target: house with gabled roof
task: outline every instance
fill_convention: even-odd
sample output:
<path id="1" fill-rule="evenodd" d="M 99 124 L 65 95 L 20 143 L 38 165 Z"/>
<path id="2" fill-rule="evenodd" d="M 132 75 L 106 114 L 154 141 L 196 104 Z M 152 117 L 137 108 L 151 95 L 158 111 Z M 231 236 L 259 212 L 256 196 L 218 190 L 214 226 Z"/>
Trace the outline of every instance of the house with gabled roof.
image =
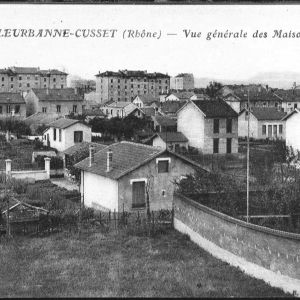
<path id="1" fill-rule="evenodd" d="M 167 149 L 178 152 L 179 150 L 183 148 L 187 149 L 188 147 L 188 139 L 180 132 L 160 132 L 156 133 L 145 141 L 146 144 L 149 144 L 155 147 L 159 147 L 163 149 Z"/>
<path id="2" fill-rule="evenodd" d="M 135 116 L 139 118 L 144 118 L 145 114 L 141 108 L 130 102 L 113 102 L 111 103 L 106 105 L 102 107 L 102 109 L 104 113 L 109 119 L 115 117 L 124 118 L 130 115 L 131 115 Z"/>
<path id="3" fill-rule="evenodd" d="M 283 119 L 286 113 L 277 108 L 273 107 L 254 107 L 250 109 L 249 130 L 249 136 L 255 139 L 285 139 L 285 122 Z M 247 137 L 248 131 L 248 112 L 245 108 L 239 113 L 238 122 L 238 137 Z"/>
<path id="4" fill-rule="evenodd" d="M 177 113 L 177 131 L 182 133 L 187 137 L 189 146 L 196 148 L 204 154 L 215 154 L 238 153 L 238 115 L 232 108 L 232 107 L 222 100 L 202 100 L 200 101 L 188 101 Z"/>
<path id="5" fill-rule="evenodd" d="M 61 118 L 54 121 L 49 124 L 47 129 L 43 132 L 43 143 L 45 146 L 49 146 L 56 149 L 60 152 L 62 152 L 68 148 L 78 143 L 87 142 L 91 142 L 91 127 L 79 121 L 74 119 Z"/>
<path id="6" fill-rule="evenodd" d="M 300 136 L 299 132 L 300 124 L 300 110 L 296 108 L 291 112 L 287 114 L 286 115 L 282 120 L 285 122 L 285 128 L 286 146 L 291 147 L 295 150 L 299 152 L 300 152 Z"/>
<path id="7" fill-rule="evenodd" d="M 146 196 L 148 191 L 151 210 L 168 209 L 172 209 L 173 195 L 175 187 L 174 181 L 188 174 L 193 174 L 197 168 L 205 172 L 198 164 L 174 152 L 147 145 L 129 142 L 120 142 L 110 145 L 95 153 L 91 147 L 89 157 L 76 164 L 75 167 L 81 170 L 81 180 L 80 189 L 83 201 L 85 206 L 92 207 L 102 210 L 121 211 L 146 210 Z"/>
<path id="8" fill-rule="evenodd" d="M 145 94 L 143 95 L 138 95 L 133 99 L 132 103 L 141 108 L 147 107 L 151 107 L 158 108 L 159 106 L 159 99 L 155 98 L 153 95 L 149 94 Z"/>
<path id="9" fill-rule="evenodd" d="M 193 92 L 189 92 L 184 91 L 180 92 L 174 92 L 170 93 L 165 97 L 165 101 L 186 101 L 191 99 L 191 97 L 195 96 L 195 93 Z"/>
<path id="10" fill-rule="evenodd" d="M 11 117 L 19 119 L 23 119 L 26 118 L 26 105 L 25 101 L 23 97 L 20 93 L 0 92 L 0 118 L 6 118 Z"/>
<path id="11" fill-rule="evenodd" d="M 83 96 L 79 95 L 73 88 L 51 89 L 45 88 L 47 89 L 31 89 L 29 93 L 26 94 L 25 99 L 27 111 L 27 117 L 35 113 L 40 112 L 45 114 L 54 113 L 60 116 L 68 115 L 72 113 L 76 115 L 77 114 L 82 114 L 82 110 L 85 104 Z"/>

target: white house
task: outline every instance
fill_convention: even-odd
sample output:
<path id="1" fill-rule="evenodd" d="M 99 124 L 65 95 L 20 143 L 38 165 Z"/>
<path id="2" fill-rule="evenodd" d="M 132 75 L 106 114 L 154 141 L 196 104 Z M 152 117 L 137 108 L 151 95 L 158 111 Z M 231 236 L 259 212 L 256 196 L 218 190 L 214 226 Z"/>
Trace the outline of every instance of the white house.
<path id="1" fill-rule="evenodd" d="M 91 142 L 91 135 L 92 137 L 91 129 L 89 126 L 82 123 L 78 120 L 71 119 L 61 118 L 49 124 L 49 128 L 44 131 L 43 136 L 43 144 L 51 147 L 56 149 L 61 152 L 74 145 L 77 143 L 86 142 Z"/>
<path id="2" fill-rule="evenodd" d="M 216 153 L 214 154 L 237 153 L 238 151 L 238 115 L 224 100 L 203 100 L 199 101 L 189 101 L 182 107 L 181 107 L 177 113 L 177 131 L 182 133 L 187 137 L 189 146 L 196 148 L 204 154 L 209 154 Z"/>
<path id="3" fill-rule="evenodd" d="M 92 207 L 102 210 L 123 211 L 145 210 L 146 206 L 146 195 L 149 191 L 150 210 L 171 209 L 172 207 L 174 189 L 175 189 L 174 181 L 188 174 L 193 174 L 196 168 L 203 169 L 196 163 L 176 153 L 159 148 L 147 145 L 129 142 L 119 142 L 111 145 L 95 153 L 91 147 L 89 157 L 76 164 L 75 167 L 81 170 L 81 184 L 80 189 L 85 206 Z"/>
<path id="4" fill-rule="evenodd" d="M 166 96 L 164 101 L 185 101 L 190 100 L 194 95 L 194 99 L 195 101 L 197 97 L 194 92 L 173 92 L 175 93 L 171 93 L 167 96 Z"/>
<path id="5" fill-rule="evenodd" d="M 150 143 L 155 147 L 159 147 L 163 149 L 168 149 L 173 151 L 177 151 L 183 148 L 187 149 L 188 147 L 188 141 L 186 137 L 180 132 L 161 132 L 154 134 L 152 137 L 147 140 L 147 144 Z"/>
<path id="6" fill-rule="evenodd" d="M 250 112 L 249 129 L 249 136 L 255 139 L 285 139 L 285 122 L 283 119 L 286 113 L 273 107 L 265 107 L 267 108 L 259 107 L 253 107 Z M 238 119 L 238 137 L 246 137 L 248 133 L 248 113 L 244 108 L 240 113 Z"/>
<path id="7" fill-rule="evenodd" d="M 295 150 L 296 150 L 300 151 L 300 136 L 299 132 L 300 124 L 300 110 L 296 109 L 290 113 L 282 119 L 286 122 L 285 127 L 286 135 L 286 145 L 293 148 Z"/>
<path id="8" fill-rule="evenodd" d="M 158 108 L 159 100 L 158 100 L 150 94 L 146 94 L 142 95 L 138 95 L 133 99 L 132 103 L 136 105 L 136 106 L 140 108 L 151 107 Z"/>
<path id="9" fill-rule="evenodd" d="M 113 102 L 111 103 L 106 105 L 102 107 L 102 109 L 107 118 L 111 118 L 116 117 L 123 118 L 130 115 L 133 115 L 140 118 L 143 118 L 145 114 L 144 113 L 139 107 L 134 104 L 130 102 Z"/>

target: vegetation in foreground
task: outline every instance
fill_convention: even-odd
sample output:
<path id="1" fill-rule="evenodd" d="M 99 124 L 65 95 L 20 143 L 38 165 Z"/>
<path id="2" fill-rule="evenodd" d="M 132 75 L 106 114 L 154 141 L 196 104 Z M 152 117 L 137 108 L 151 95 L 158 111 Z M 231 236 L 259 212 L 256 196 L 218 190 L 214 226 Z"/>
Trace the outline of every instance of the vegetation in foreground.
<path id="1" fill-rule="evenodd" d="M 70 236 L 63 233 L 44 238 L 17 238 L 7 243 L 3 241 L 0 245 L 0 263 L 1 267 L 0 278 L 0 297 L 7 297 L 102 297 L 106 296 L 127 297 L 133 296 L 148 297 L 253 297 L 286 296 L 284 292 L 279 289 L 271 287 L 262 281 L 249 277 L 239 270 L 213 257 L 193 243 L 186 236 L 172 230 L 165 234 L 151 238 L 120 234 L 104 236 L 100 233 L 86 234 L 79 239 L 76 235 Z"/>

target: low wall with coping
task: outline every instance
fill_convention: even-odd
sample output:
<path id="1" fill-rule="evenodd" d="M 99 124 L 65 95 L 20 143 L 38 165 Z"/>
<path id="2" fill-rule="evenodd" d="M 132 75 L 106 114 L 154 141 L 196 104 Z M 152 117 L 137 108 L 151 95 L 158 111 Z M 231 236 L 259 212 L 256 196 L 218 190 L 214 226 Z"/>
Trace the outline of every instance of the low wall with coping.
<path id="1" fill-rule="evenodd" d="M 176 230 L 188 234 L 193 241 L 216 257 L 234 266 L 238 267 L 250 275 L 263 280 L 273 286 L 282 288 L 284 291 L 300 295 L 300 234 L 284 232 L 244 222 L 213 210 L 179 194 L 174 194 L 174 226 Z"/>
<path id="2" fill-rule="evenodd" d="M 43 170 L 29 170 L 27 171 L 12 171 L 11 174 L 12 178 L 19 179 L 33 179 L 36 181 L 49 179 L 49 175 L 47 171 Z"/>

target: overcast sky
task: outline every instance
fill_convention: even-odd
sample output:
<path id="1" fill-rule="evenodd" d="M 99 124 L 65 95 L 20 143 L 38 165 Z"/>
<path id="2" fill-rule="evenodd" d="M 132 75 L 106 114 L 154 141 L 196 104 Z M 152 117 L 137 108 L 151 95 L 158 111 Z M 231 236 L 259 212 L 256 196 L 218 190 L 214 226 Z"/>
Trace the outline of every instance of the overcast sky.
<path id="1" fill-rule="evenodd" d="M 54 68 L 65 69 L 68 73 L 92 79 L 98 71 L 126 69 L 166 72 L 172 76 L 180 72 L 191 72 L 197 77 L 209 77 L 240 80 L 246 79 L 260 72 L 284 72 L 289 71 L 300 72 L 300 39 L 271 39 L 273 29 L 278 29 L 300 31 L 300 6 L 296 5 L 256 6 L 252 5 L 212 6 L 189 5 L 183 6 L 147 6 L 119 5 L 115 6 L 87 5 L 26 5 L 0 5 L 0 28 L 69 28 L 73 30 L 80 28 L 118 29 L 118 36 L 113 39 L 89 38 L 85 39 L 79 38 L 6 38 L 0 37 L 0 68 L 14 65 L 19 66 L 39 66 L 43 68 Z M 158 39 L 129 39 L 123 40 L 121 32 L 125 29 L 140 29 L 162 31 L 162 37 Z M 227 30 L 235 32 L 242 29 L 248 32 L 248 39 L 222 39 L 207 41 L 204 33 L 216 30 L 223 31 Z M 203 32 L 201 38 L 185 38 L 183 34 L 184 29 Z M 268 39 L 253 39 L 251 34 L 257 30 L 269 32 Z M 167 33 L 177 33 L 177 36 L 167 36 Z"/>

